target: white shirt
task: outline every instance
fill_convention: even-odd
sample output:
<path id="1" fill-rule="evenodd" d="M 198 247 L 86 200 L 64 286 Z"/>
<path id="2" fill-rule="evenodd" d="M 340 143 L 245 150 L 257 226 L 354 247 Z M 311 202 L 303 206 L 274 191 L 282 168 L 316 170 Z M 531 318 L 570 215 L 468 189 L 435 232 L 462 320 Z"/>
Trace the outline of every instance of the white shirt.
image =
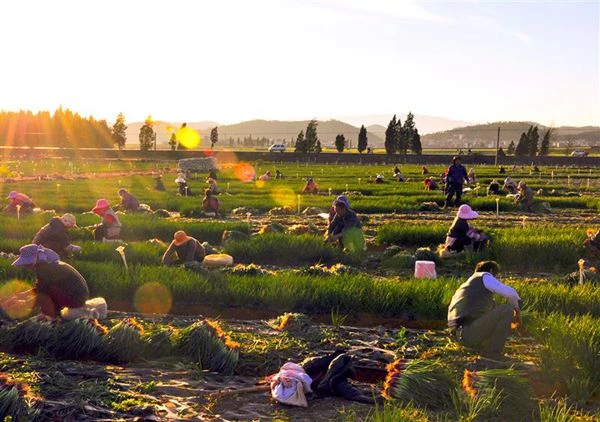
<path id="1" fill-rule="evenodd" d="M 519 307 L 519 302 L 520 298 L 518 294 L 515 289 L 504 284 L 498 280 L 490 273 L 485 272 L 482 277 L 484 286 L 489 290 L 494 293 L 498 294 L 506 298 L 510 304 L 514 307 L 518 309 Z"/>

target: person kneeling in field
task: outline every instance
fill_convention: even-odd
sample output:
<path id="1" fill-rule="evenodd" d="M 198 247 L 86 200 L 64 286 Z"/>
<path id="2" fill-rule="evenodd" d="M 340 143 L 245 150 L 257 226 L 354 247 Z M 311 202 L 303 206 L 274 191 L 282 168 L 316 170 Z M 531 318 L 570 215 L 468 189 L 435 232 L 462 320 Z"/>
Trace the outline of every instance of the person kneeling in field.
<path id="1" fill-rule="evenodd" d="M 214 196 L 212 191 L 209 189 L 205 189 L 205 195 L 202 201 L 202 208 L 207 216 L 218 216 L 219 210 L 219 203 L 218 199 Z"/>
<path id="2" fill-rule="evenodd" d="M 118 240 L 120 236 L 121 224 L 117 216 L 111 207 L 109 201 L 105 199 L 98 199 L 92 211 L 94 213 L 101 217 L 101 223 L 98 224 L 92 227 L 94 235 L 94 239 L 102 241 L 105 240 Z"/>
<path id="3" fill-rule="evenodd" d="M 445 249 L 451 253 L 455 253 L 463 251 L 466 247 L 471 251 L 477 252 L 483 249 L 488 239 L 488 237 L 479 230 L 469 225 L 468 221 L 478 217 L 478 213 L 472 209 L 469 205 L 464 204 L 459 207 L 455 218 L 450 228 L 446 238 Z"/>
<path id="4" fill-rule="evenodd" d="M 304 194 L 318 194 L 318 186 L 316 182 L 314 181 L 312 177 L 307 177 L 306 180 L 305 186 L 303 187 L 302 192 Z"/>
<path id="5" fill-rule="evenodd" d="M 7 197 L 9 203 L 3 210 L 3 212 L 8 213 L 15 214 L 19 213 L 20 215 L 32 213 L 35 205 L 31 198 L 25 194 L 15 191 L 11 191 Z"/>
<path id="6" fill-rule="evenodd" d="M 448 309 L 447 322 L 452 334 L 458 342 L 468 347 L 479 349 L 485 356 L 495 359 L 504 359 L 503 351 L 505 343 L 511 332 L 511 321 L 520 319 L 520 298 L 515 289 L 505 285 L 495 278 L 499 271 L 499 265 L 493 261 L 481 261 L 476 266 L 473 275 L 457 289 L 453 296 Z M 493 293 L 498 294 L 508 300 L 509 304 L 497 305 L 493 299 Z"/>
<path id="7" fill-rule="evenodd" d="M 27 267 L 35 273 L 36 281 L 33 289 L 13 295 L 0 304 L 2 309 L 13 309 L 24 306 L 39 306 L 42 317 L 49 319 L 53 319 L 59 316 L 62 308 L 79 308 L 84 307 L 89 296 L 89 292 L 87 283 L 83 276 L 72 266 L 59 260 L 59 255 L 50 249 L 34 244 L 30 244 L 21 247 L 18 259 L 14 261 L 11 265 Z"/>
<path id="8" fill-rule="evenodd" d="M 500 195 L 500 188 L 499 184 L 496 179 L 493 179 L 490 183 L 487 189 L 487 195 Z"/>
<path id="9" fill-rule="evenodd" d="M 521 210 L 528 212 L 533 212 L 532 206 L 534 202 L 534 193 L 532 189 L 528 187 L 524 181 L 520 181 L 517 188 L 518 190 L 517 196 L 515 198 L 515 202 L 520 205 Z"/>
<path id="10" fill-rule="evenodd" d="M 328 242 L 338 242 L 340 248 L 344 248 L 355 249 L 354 245 L 344 244 L 344 238 L 350 230 L 356 230 L 362 233 L 362 224 L 356 214 L 351 208 L 345 196 L 341 195 L 334 201 L 335 214 L 331 220 L 325 234 L 325 240 Z"/>
<path id="11" fill-rule="evenodd" d="M 76 226 L 76 220 L 74 215 L 66 213 L 61 217 L 53 217 L 48 224 L 47 224 L 40 229 L 35 236 L 32 241 L 33 244 L 41 245 L 54 251 L 63 259 L 67 257 L 71 253 L 77 253 L 81 251 L 81 247 L 70 243 L 68 230 Z"/>
<path id="12" fill-rule="evenodd" d="M 140 204 L 139 200 L 125 189 L 122 188 L 118 190 L 118 194 L 121 198 L 120 203 L 117 207 L 118 210 L 123 211 L 136 211 L 140 208 Z"/>
<path id="13" fill-rule="evenodd" d="M 162 258 L 163 265 L 167 265 L 197 263 L 201 263 L 204 259 L 206 252 L 204 246 L 196 239 L 186 234 L 182 229 L 174 233 L 174 238 Z M 177 255 L 177 259 L 172 258 L 175 253 Z"/>

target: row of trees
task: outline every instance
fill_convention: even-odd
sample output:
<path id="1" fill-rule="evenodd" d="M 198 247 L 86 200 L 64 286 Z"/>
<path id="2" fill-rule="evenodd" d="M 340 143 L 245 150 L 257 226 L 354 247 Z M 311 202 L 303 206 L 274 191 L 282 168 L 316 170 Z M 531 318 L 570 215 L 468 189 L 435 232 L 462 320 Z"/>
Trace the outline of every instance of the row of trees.
<path id="1" fill-rule="evenodd" d="M 368 140 L 367 131 L 364 125 L 362 125 L 359 131 L 357 148 L 358 152 L 362 154 L 368 147 Z M 342 153 L 346 147 L 351 147 L 352 143 L 346 140 L 344 134 L 337 134 L 335 140 L 335 144 L 336 150 L 340 153 Z"/>
<path id="2" fill-rule="evenodd" d="M 531 125 L 526 132 L 523 132 L 515 148 L 512 140 L 508 150 L 509 154 L 512 153 L 512 149 L 514 148 L 514 155 L 519 156 L 543 156 L 548 155 L 552 133 L 552 128 L 548 128 L 544 133 L 540 145 L 538 145 L 540 140 L 539 130 L 537 126 Z"/>
<path id="3" fill-rule="evenodd" d="M 317 134 L 317 128 L 318 124 L 316 120 L 314 119 L 308 123 L 306 130 L 306 134 L 302 130 L 298 135 L 296 141 L 295 148 L 295 152 L 304 154 L 313 153 L 320 153 L 322 150 L 322 146 Z"/>
<path id="4" fill-rule="evenodd" d="M 397 153 L 406 155 L 409 149 L 414 153 L 420 155 L 422 152 L 422 147 L 419 134 L 414 122 L 414 116 L 410 111 L 403 125 L 401 123 L 400 119 L 396 119 L 396 114 L 389 123 L 385 133 L 385 142 L 384 144 L 386 153 L 391 155 Z"/>
<path id="5" fill-rule="evenodd" d="M 0 111 L 0 144 L 8 146 L 29 147 L 62 147 L 85 148 L 110 148 L 113 144 L 110 128 L 105 120 L 96 120 L 92 116 L 85 118 L 67 109 L 60 107 L 53 113 L 42 111 L 35 113 L 28 111 L 11 112 L 5 111 Z"/>

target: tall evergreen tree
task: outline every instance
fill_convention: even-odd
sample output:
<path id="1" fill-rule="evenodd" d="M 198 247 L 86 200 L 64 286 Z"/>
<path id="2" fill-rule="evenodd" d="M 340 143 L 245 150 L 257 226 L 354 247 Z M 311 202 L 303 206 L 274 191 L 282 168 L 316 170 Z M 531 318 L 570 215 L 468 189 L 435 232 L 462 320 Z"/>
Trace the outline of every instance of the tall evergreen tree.
<path id="1" fill-rule="evenodd" d="M 412 150 L 412 137 L 413 139 L 415 129 L 414 116 L 411 111 L 409 112 L 403 126 L 400 126 L 400 122 L 398 122 L 398 151 L 402 154 L 407 154 L 408 149 L 411 148 Z"/>
<path id="2" fill-rule="evenodd" d="M 392 119 L 389 123 L 387 128 L 385 132 L 385 139 L 384 146 L 387 154 L 390 155 L 394 154 L 396 151 L 396 140 L 397 124 L 396 115 L 394 115 Z"/>
<path id="3" fill-rule="evenodd" d="M 304 132 L 301 130 L 297 137 L 295 147 L 295 152 L 297 153 L 306 154 L 307 152 L 306 143 L 304 135 Z"/>
<path id="4" fill-rule="evenodd" d="M 176 150 L 178 142 L 176 133 L 174 132 L 173 132 L 168 142 L 169 145 L 172 151 Z"/>
<path id="5" fill-rule="evenodd" d="M 153 121 L 149 115 L 144 124 L 140 129 L 139 136 L 140 150 L 145 151 L 151 150 L 156 139 L 155 134 L 153 127 Z"/>
<path id="6" fill-rule="evenodd" d="M 211 145 L 211 149 L 213 149 L 215 144 L 218 142 L 218 129 L 219 128 L 215 127 L 211 130 L 210 137 Z"/>
<path id="7" fill-rule="evenodd" d="M 335 145 L 338 152 L 341 153 L 344 151 L 345 145 L 345 138 L 343 134 L 337 134 L 335 140 Z"/>
<path id="8" fill-rule="evenodd" d="M 414 154 L 421 155 L 422 153 L 422 145 L 420 139 L 420 134 L 418 133 L 418 129 L 415 128 L 410 139 L 411 144 L 410 148 Z"/>
<path id="9" fill-rule="evenodd" d="M 538 150 L 539 136 L 538 127 L 532 125 L 530 128 L 528 135 L 529 145 L 529 155 L 533 157 L 537 155 Z"/>
<path id="10" fill-rule="evenodd" d="M 548 155 L 549 151 L 551 137 L 553 132 L 552 128 L 548 128 L 545 132 L 542 139 L 541 145 L 539 150 L 539 154 L 540 156 L 544 156 Z"/>
<path id="11" fill-rule="evenodd" d="M 368 146 L 368 142 L 367 131 L 364 125 L 362 125 L 359 132 L 358 139 L 358 144 L 357 146 L 358 152 L 362 154 L 367 148 Z"/>
<path id="12" fill-rule="evenodd" d="M 117 117 L 116 121 L 112 128 L 112 139 L 114 144 L 118 149 L 122 149 L 126 143 L 126 131 L 127 127 L 125 124 L 125 118 L 123 113 L 119 113 Z"/>
<path id="13" fill-rule="evenodd" d="M 319 139 L 317 134 L 317 130 L 318 122 L 314 119 L 309 122 L 307 126 L 305 139 L 306 147 L 306 152 L 310 153 L 316 151 L 316 146 Z"/>
<path id="14" fill-rule="evenodd" d="M 322 146 L 320 140 L 317 139 L 317 140 L 314 151 L 315 153 L 320 154 L 322 151 Z"/>
<path id="15" fill-rule="evenodd" d="M 515 149 L 515 155 L 518 156 L 526 156 L 529 152 L 529 143 L 528 134 L 525 132 L 523 132 L 519 140 Z"/>
<path id="16" fill-rule="evenodd" d="M 508 155 L 512 155 L 515 154 L 515 144 L 513 140 L 512 139 L 508 147 L 507 151 Z"/>

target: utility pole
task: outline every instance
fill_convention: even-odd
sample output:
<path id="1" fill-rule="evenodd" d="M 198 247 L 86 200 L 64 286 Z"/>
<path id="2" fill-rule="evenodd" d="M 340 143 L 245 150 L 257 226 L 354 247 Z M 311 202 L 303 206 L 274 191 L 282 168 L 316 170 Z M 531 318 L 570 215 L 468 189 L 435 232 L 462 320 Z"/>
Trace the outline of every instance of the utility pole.
<path id="1" fill-rule="evenodd" d="M 495 157 L 495 166 L 499 165 L 498 164 L 498 153 L 499 149 L 500 131 L 500 127 L 498 127 L 497 136 L 496 148 Z"/>

